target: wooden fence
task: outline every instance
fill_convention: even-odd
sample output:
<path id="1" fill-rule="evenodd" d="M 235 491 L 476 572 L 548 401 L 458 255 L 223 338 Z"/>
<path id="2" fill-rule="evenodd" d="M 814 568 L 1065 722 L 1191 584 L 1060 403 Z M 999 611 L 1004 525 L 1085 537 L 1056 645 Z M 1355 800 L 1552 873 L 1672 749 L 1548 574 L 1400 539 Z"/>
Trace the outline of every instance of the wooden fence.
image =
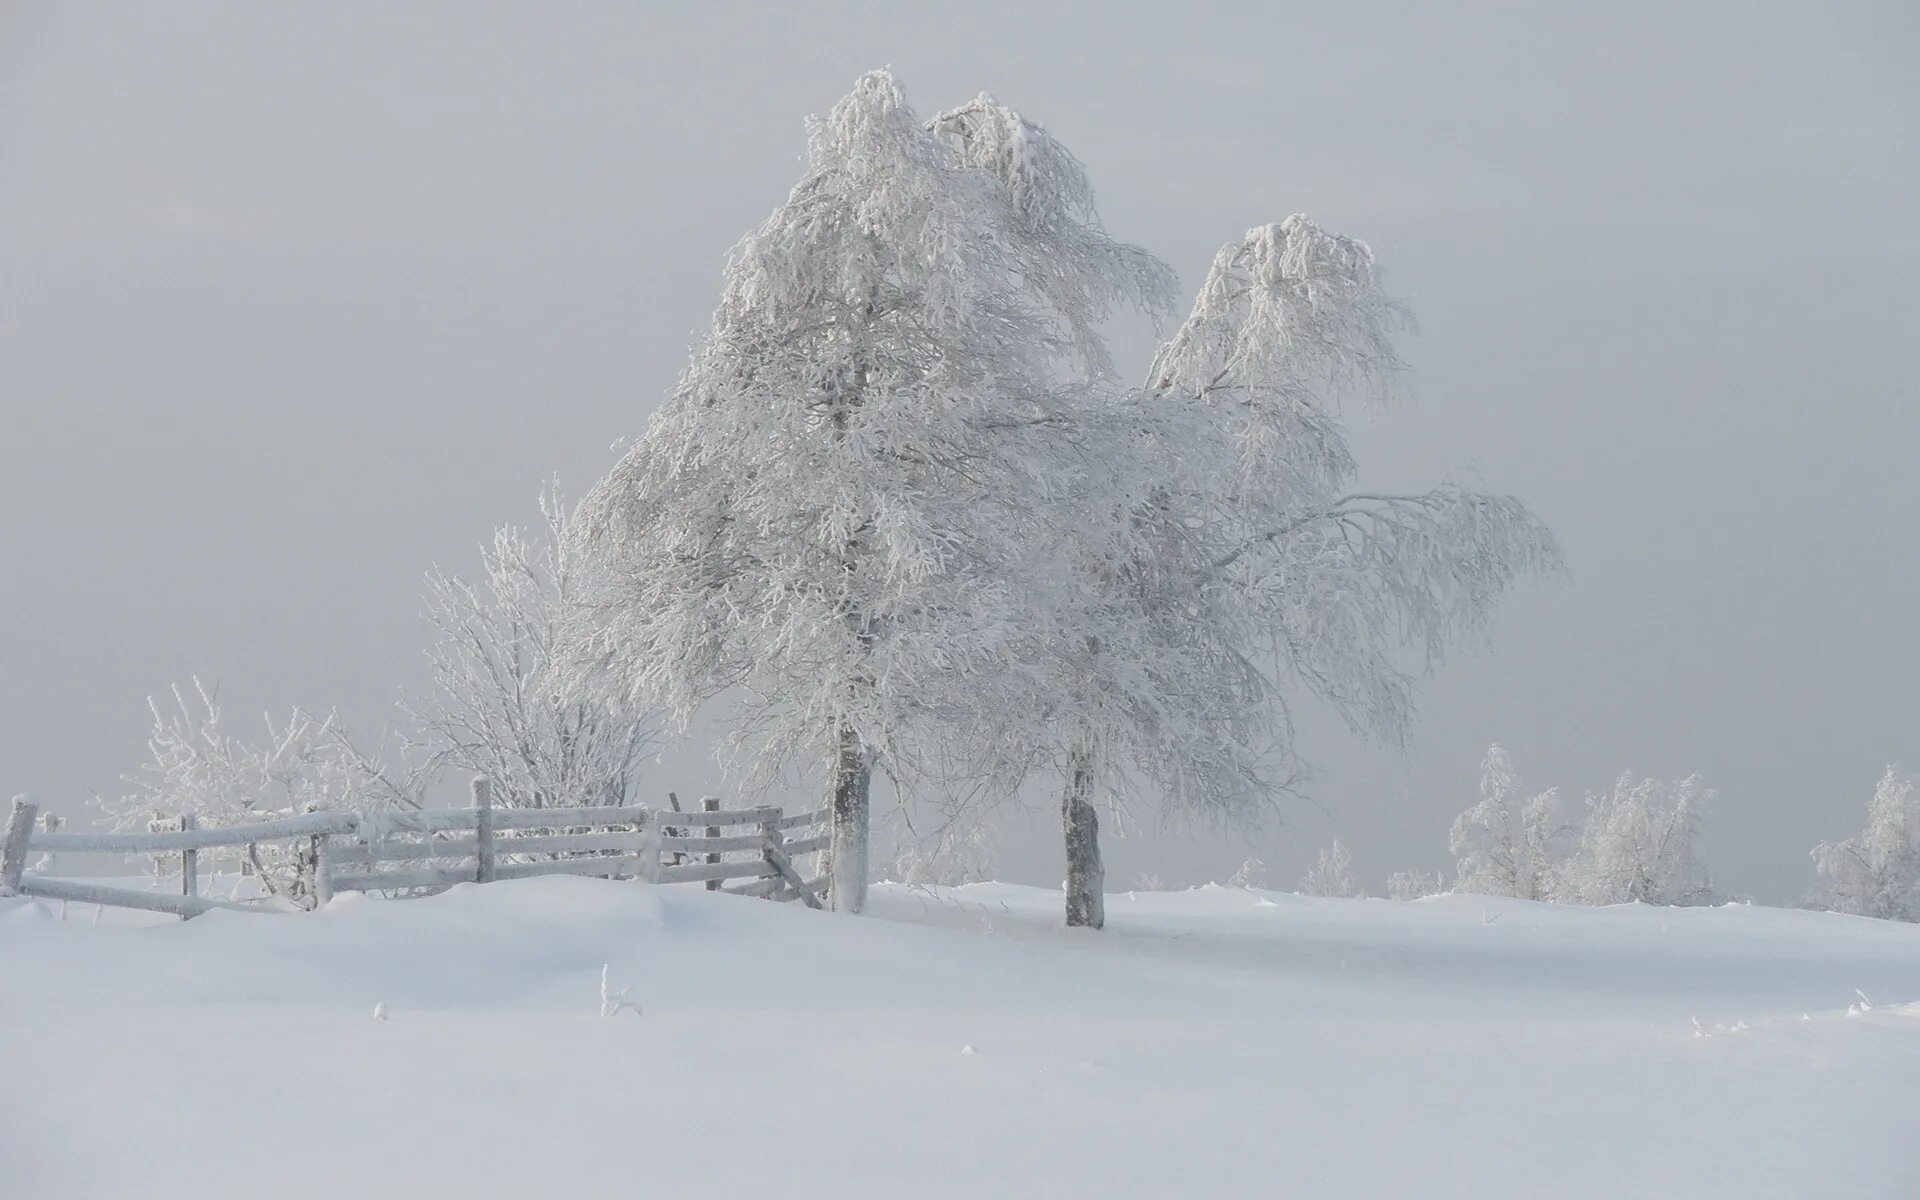
<path id="1" fill-rule="evenodd" d="M 220 828 L 201 828 L 189 814 L 148 832 L 59 833 L 54 822 L 37 823 L 37 805 L 17 796 L 0 853 L 0 893 L 174 913 L 186 918 L 217 908 L 265 911 L 261 902 L 223 900 L 199 894 L 199 850 L 244 847 L 253 862 L 261 845 L 287 843 L 295 867 L 290 901 L 278 907 L 311 908 L 344 891 L 414 894 L 462 883 L 562 874 L 633 879 L 656 884 L 704 883 L 708 890 L 821 906 L 826 877 L 818 872 L 819 853 L 828 846 L 827 809 L 787 816 L 774 806 L 729 810 L 710 797 L 696 813 L 641 807 L 495 808 L 487 780 L 475 779 L 470 809 L 393 811 L 372 816 L 321 811 Z M 180 855 L 178 895 L 52 878 L 44 868 L 27 869 L 30 854 Z M 815 855 L 815 877 L 809 879 L 795 861 Z"/>

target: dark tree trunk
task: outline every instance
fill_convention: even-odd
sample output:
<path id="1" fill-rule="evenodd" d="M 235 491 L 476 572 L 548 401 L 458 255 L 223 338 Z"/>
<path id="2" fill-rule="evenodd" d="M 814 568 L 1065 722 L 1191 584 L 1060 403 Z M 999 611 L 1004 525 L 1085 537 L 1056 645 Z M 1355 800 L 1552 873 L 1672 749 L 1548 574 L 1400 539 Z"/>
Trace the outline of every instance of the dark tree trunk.
<path id="1" fill-rule="evenodd" d="M 848 726 L 840 727 L 829 784 L 829 802 L 831 809 L 830 886 L 831 908 L 837 912 L 859 913 L 864 906 L 867 887 L 870 819 L 869 814 L 871 763 L 858 734 Z"/>
<path id="2" fill-rule="evenodd" d="M 1098 838 L 1098 818 L 1093 804 L 1094 774 L 1091 753 L 1076 751 L 1071 758 L 1068 780 L 1062 803 L 1067 869 L 1065 894 L 1067 926 L 1098 929 L 1104 926 L 1104 875 Z"/>

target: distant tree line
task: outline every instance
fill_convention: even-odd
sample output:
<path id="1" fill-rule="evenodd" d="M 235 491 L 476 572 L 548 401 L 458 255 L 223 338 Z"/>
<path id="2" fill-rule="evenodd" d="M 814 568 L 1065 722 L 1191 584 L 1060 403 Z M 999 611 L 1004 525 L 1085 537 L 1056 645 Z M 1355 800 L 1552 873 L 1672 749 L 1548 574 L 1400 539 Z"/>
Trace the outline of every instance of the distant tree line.
<path id="1" fill-rule="evenodd" d="M 1698 775 L 1669 780 L 1621 775 L 1610 788 L 1588 793 L 1579 811 L 1569 811 L 1557 788 L 1526 795 L 1508 750 L 1495 743 L 1483 757 L 1479 801 L 1459 815 L 1448 834 L 1455 872 L 1450 882 L 1441 873 L 1398 872 L 1386 881 L 1389 899 L 1411 900 L 1448 891 L 1573 904 L 1703 905 L 1729 899 L 1717 886 L 1701 853 L 1702 824 L 1716 793 Z M 1868 803 L 1865 828 L 1851 839 L 1817 844 L 1811 854 L 1817 882 L 1804 901 L 1810 906 L 1843 913 L 1920 922 L 1920 778 L 1889 765 Z M 1362 896 L 1345 847 L 1338 841 L 1323 851 L 1298 886 L 1301 893 L 1322 896 Z"/>

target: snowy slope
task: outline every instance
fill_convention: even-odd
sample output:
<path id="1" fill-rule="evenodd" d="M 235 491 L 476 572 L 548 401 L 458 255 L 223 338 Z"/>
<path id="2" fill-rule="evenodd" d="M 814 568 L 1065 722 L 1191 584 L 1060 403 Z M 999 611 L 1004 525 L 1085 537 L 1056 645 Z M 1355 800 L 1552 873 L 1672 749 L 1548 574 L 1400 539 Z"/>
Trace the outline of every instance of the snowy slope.
<path id="1" fill-rule="evenodd" d="M 877 888 L 874 919 L 854 919 L 684 889 L 554 878 L 472 887 L 411 903 L 344 898 L 309 918 L 215 913 L 192 922 L 125 929 L 16 899 L 0 904 L 0 1197 L 658 1196 L 911 1197 L 1453 1196 L 1908 1197 L 1920 1188 L 1920 928 L 1771 908 L 1581 909 L 1453 896 L 1413 904 L 1322 900 L 1227 889 L 1112 897 L 1106 934 L 1057 930 L 1059 894 L 995 884 L 937 893 Z M 645 1016 L 597 1017 L 601 964 L 646 1007 Z"/>

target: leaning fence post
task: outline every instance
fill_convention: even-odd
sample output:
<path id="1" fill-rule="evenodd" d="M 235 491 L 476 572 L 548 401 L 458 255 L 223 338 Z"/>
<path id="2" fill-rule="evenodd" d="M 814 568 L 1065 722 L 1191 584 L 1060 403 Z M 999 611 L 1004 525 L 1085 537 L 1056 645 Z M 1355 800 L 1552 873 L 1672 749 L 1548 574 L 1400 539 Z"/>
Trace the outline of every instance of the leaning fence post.
<path id="1" fill-rule="evenodd" d="M 721 803 L 720 798 L 708 796 L 701 800 L 701 809 L 705 812 L 719 811 Z M 704 835 L 709 838 L 719 838 L 722 834 L 722 828 L 718 826 L 707 826 L 704 831 Z M 717 865 L 721 860 L 721 854 L 716 851 L 710 851 L 705 856 L 706 864 Z M 705 882 L 705 890 L 716 891 L 721 889 L 722 881 L 717 879 L 711 879 Z"/>
<path id="2" fill-rule="evenodd" d="M 491 883 L 496 877 L 495 847 L 492 802 L 492 782 L 485 777 L 477 775 L 472 781 L 472 799 L 475 818 L 477 863 L 475 879 L 479 883 Z"/>
<path id="3" fill-rule="evenodd" d="M 27 850 L 38 806 L 23 794 L 13 798 L 6 840 L 0 851 L 0 895 L 12 895 L 18 893 L 24 872 Z"/>
<path id="4" fill-rule="evenodd" d="M 198 895 L 197 878 L 197 850 L 189 847 L 181 850 L 181 894 L 183 898 L 194 898 Z M 189 812 L 181 815 L 179 819 L 179 827 L 183 833 L 191 831 L 197 827 L 197 819 L 193 813 Z M 182 920 L 188 919 L 187 915 L 183 913 Z"/>

